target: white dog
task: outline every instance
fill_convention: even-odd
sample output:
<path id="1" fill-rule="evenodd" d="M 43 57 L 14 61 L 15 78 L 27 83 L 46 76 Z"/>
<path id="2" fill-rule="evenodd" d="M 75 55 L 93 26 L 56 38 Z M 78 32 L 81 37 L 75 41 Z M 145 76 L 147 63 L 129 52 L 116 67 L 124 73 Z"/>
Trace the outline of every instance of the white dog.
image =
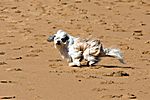
<path id="1" fill-rule="evenodd" d="M 100 57 L 113 57 L 118 58 L 120 62 L 124 63 L 123 60 L 122 55 L 119 49 L 103 48 L 102 44 L 101 44 L 100 40 L 89 40 L 84 39 L 76 38 L 61 30 L 58 30 L 56 34 L 49 36 L 48 41 L 50 42 L 54 41 L 55 49 L 56 47 L 59 51 L 63 59 L 67 59 L 69 66 L 81 66 L 81 62 L 83 59 L 87 61 L 87 64 L 91 66 L 97 63 L 100 59 Z"/>

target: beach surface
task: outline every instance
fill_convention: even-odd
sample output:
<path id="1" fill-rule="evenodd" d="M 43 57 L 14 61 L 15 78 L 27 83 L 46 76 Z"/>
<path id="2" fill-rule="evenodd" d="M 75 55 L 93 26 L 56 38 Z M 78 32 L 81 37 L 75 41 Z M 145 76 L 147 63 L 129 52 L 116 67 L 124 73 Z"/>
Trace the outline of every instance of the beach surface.
<path id="1" fill-rule="evenodd" d="M 149 100 L 150 96 L 150 0 L 0 0 L 0 100 Z M 124 60 L 126 64 L 121 64 L 117 59 L 111 58 L 102 58 L 100 62 L 96 66 L 90 67 L 86 66 L 80 67 L 69 67 L 66 61 L 62 59 L 56 48 L 55 50 L 53 43 L 47 42 L 48 36 L 53 34 L 60 29 L 61 29 L 76 37 L 87 38 L 99 38 L 106 48 L 119 48 L 122 52 L 124 56 Z"/>

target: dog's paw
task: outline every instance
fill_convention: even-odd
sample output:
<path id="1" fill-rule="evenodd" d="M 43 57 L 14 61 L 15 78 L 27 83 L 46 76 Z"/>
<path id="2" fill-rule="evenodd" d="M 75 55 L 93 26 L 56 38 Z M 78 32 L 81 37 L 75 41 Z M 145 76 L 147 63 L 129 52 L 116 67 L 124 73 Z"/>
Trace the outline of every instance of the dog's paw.
<path id="1" fill-rule="evenodd" d="M 92 66 L 98 62 L 94 61 L 89 61 L 88 64 L 90 66 Z"/>
<path id="2" fill-rule="evenodd" d="M 68 64 L 70 65 L 68 66 L 73 67 L 78 66 L 78 67 L 82 65 L 79 63 L 74 63 L 72 62 Z"/>

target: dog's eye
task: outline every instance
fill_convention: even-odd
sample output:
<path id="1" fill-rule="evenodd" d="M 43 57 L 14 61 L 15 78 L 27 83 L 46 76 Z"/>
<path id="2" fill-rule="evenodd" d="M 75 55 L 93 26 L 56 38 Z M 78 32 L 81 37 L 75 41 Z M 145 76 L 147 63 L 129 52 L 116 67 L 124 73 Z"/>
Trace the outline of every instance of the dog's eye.
<path id="1" fill-rule="evenodd" d="M 66 37 L 61 39 L 63 41 L 61 42 L 66 42 L 69 38 L 67 35 Z"/>
<path id="2" fill-rule="evenodd" d="M 61 42 L 66 42 L 66 39 L 64 38 L 60 39 L 63 41 Z"/>

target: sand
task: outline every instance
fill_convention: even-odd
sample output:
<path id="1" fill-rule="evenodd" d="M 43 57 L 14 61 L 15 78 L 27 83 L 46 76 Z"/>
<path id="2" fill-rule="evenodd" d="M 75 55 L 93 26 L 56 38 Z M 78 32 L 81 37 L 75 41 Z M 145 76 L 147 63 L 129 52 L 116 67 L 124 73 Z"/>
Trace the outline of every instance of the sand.
<path id="1" fill-rule="evenodd" d="M 150 0 L 0 0 L 0 99 L 3 100 L 72 100 L 149 100 L 150 96 L 150 23 Z M 62 60 L 57 50 L 54 48 L 53 43 L 48 43 L 47 40 L 48 36 L 55 33 L 59 29 L 63 29 L 75 37 L 90 38 L 99 38 L 104 45 L 104 47 L 113 47 L 120 48 L 123 53 L 126 64 L 122 64 L 117 60 L 113 58 L 102 58 L 100 62 L 96 66 L 92 67 L 85 66 L 80 68 L 78 67 L 69 67 L 66 61 Z"/>

